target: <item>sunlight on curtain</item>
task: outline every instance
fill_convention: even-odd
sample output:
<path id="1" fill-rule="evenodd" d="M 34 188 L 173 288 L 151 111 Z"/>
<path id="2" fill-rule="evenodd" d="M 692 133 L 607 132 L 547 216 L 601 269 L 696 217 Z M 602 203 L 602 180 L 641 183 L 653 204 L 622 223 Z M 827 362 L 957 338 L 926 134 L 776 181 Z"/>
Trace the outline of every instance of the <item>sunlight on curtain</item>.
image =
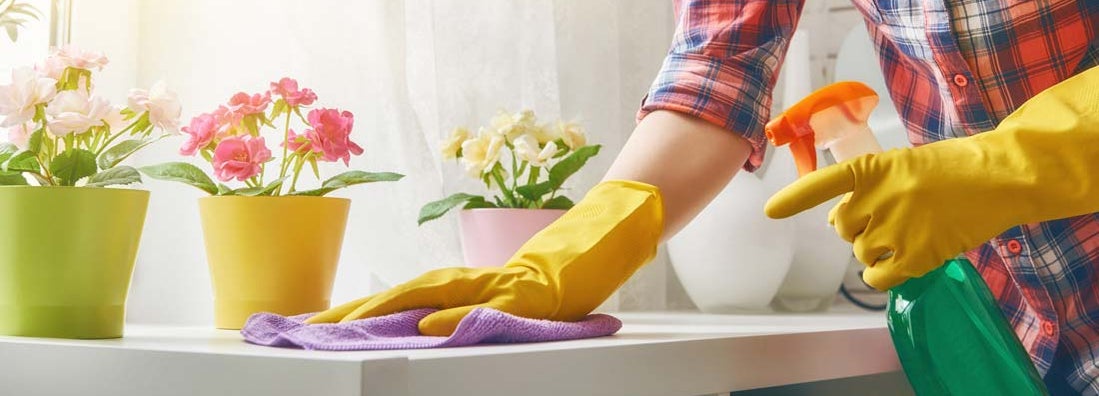
<path id="1" fill-rule="evenodd" d="M 137 30 L 137 85 L 146 86 L 163 78 L 180 94 L 186 118 L 211 109 L 237 91 L 258 91 L 282 76 L 294 77 L 320 95 L 324 104 L 348 109 L 356 114 L 354 139 L 365 147 L 367 154 L 352 161 L 354 169 L 400 171 L 408 176 L 399 183 L 358 186 L 336 194 L 354 199 L 333 298 L 336 303 L 380 290 L 436 267 L 461 265 L 456 215 L 417 227 L 415 219 L 421 205 L 457 191 L 481 192 L 479 184 L 464 178 L 458 165 L 441 161 L 437 144 L 454 126 L 482 124 L 499 109 L 532 108 L 542 117 L 574 119 L 586 126 L 591 141 L 605 145 L 604 152 L 569 183 L 575 199 L 599 180 L 632 129 L 636 108 L 652 80 L 669 45 L 673 27 L 670 0 L 563 0 L 495 1 L 429 0 L 340 2 L 338 7 L 291 0 L 265 1 L 165 0 L 139 3 Z M 149 181 L 144 186 L 153 192 L 130 300 L 129 321 L 137 322 L 209 323 L 211 297 L 196 202 L 202 193 L 182 185 Z M 625 286 L 613 309 L 664 309 L 669 270 L 664 255 Z M 179 138 L 156 145 L 135 160 L 139 165 L 177 159 Z"/>

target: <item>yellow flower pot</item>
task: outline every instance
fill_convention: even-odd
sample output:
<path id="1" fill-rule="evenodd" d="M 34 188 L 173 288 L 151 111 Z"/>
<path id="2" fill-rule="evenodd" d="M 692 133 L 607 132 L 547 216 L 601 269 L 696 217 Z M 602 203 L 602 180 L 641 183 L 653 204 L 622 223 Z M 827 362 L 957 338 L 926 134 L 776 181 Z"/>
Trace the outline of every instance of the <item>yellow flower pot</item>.
<path id="1" fill-rule="evenodd" d="M 249 316 L 258 311 L 289 315 L 320 311 L 329 308 L 331 291 L 334 281 L 350 204 L 350 200 L 339 198 L 299 196 L 265 197 L 224 196 L 201 198 L 199 204 L 215 302 L 215 327 L 223 329 L 240 329 Z"/>
<path id="2" fill-rule="evenodd" d="M 144 222 L 149 195 L 148 191 L 104 188 L 5 186 L 0 188 L 0 335 L 92 339 L 122 337 L 126 299 Z"/>

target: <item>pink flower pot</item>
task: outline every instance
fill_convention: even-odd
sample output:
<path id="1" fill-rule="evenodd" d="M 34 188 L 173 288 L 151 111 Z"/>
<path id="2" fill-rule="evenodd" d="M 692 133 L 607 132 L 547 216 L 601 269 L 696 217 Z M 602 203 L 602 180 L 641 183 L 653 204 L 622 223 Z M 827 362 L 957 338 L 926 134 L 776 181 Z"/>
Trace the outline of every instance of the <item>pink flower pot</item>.
<path id="1" fill-rule="evenodd" d="M 544 209 L 523 209 L 486 208 L 462 210 L 459 213 L 459 223 L 465 264 L 471 267 L 482 267 L 503 266 L 527 240 L 564 214 L 566 210 Z"/>

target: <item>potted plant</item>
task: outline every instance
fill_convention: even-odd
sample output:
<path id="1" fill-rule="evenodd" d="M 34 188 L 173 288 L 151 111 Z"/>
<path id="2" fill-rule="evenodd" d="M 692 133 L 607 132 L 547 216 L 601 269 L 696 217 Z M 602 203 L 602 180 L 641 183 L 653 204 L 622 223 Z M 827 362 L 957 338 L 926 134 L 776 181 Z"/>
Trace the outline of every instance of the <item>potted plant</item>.
<path id="1" fill-rule="evenodd" d="M 181 155 L 198 156 L 211 165 L 216 182 L 197 166 L 183 162 L 173 162 L 139 168 L 141 172 L 153 178 L 186 183 L 211 195 L 198 201 L 215 300 L 215 327 L 238 330 L 250 315 L 257 312 L 272 312 L 286 316 L 328 309 L 350 204 L 349 199 L 325 197 L 330 192 L 356 184 L 399 180 L 403 175 L 385 172 L 375 173 L 353 170 L 326 179 L 315 188 L 300 189 L 300 177 L 308 168 L 317 180 L 322 179 L 317 163 L 342 161 L 347 166 L 352 155 L 361 155 L 364 150 L 350 139 L 354 118 L 352 112 L 329 108 L 316 108 L 306 111 L 318 98 L 311 89 L 300 89 L 296 80 L 285 78 L 270 84 L 270 89 L 257 94 L 238 93 L 212 112 L 197 115 L 181 130 L 189 136 L 180 149 Z M 277 134 L 282 158 L 277 163 L 262 133 L 266 128 Z M 290 127 L 299 121 L 305 129 L 299 134 Z M 224 184 L 236 181 L 237 188 Z"/>
<path id="2" fill-rule="evenodd" d="M 148 191 L 105 187 L 127 185 L 142 181 L 137 170 L 120 163 L 144 147 L 177 131 L 181 107 L 175 95 L 159 82 L 149 90 L 132 90 L 126 107 L 116 107 L 94 92 L 92 74 L 109 62 L 103 54 L 67 47 L 57 50 L 39 66 L 13 69 L 11 84 L 0 86 L 0 127 L 8 127 L 8 143 L 0 144 L 0 334 L 45 337 L 84 338 L 113 338 L 122 336 L 126 297 L 143 226 L 149 195 Z"/>
<path id="3" fill-rule="evenodd" d="M 492 119 L 489 126 L 479 128 L 475 135 L 465 128 L 457 128 L 442 144 L 442 158 L 460 160 L 468 175 L 484 184 L 488 190 L 497 192 L 489 199 L 482 195 L 458 193 L 423 206 L 418 220 L 420 224 L 440 217 L 453 208 L 460 206 L 459 221 L 465 265 L 479 267 L 503 265 L 528 239 L 554 221 L 573 205 L 573 201 L 561 193 L 565 181 L 585 165 L 588 160 L 599 153 L 600 145 L 586 145 L 586 136 L 578 124 L 558 121 L 551 126 L 539 124 L 533 111 L 525 110 L 517 113 L 500 112 Z"/>

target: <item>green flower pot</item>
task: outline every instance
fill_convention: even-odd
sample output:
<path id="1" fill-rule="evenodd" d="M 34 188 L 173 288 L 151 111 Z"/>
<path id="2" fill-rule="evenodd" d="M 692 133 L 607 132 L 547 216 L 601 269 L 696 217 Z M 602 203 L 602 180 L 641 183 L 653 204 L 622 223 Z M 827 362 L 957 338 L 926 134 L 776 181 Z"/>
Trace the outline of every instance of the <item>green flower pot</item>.
<path id="1" fill-rule="evenodd" d="M 148 191 L 98 188 L 5 186 L 0 188 L 0 335 L 93 339 L 122 337 L 126 298 L 145 217 L 149 195 Z"/>

